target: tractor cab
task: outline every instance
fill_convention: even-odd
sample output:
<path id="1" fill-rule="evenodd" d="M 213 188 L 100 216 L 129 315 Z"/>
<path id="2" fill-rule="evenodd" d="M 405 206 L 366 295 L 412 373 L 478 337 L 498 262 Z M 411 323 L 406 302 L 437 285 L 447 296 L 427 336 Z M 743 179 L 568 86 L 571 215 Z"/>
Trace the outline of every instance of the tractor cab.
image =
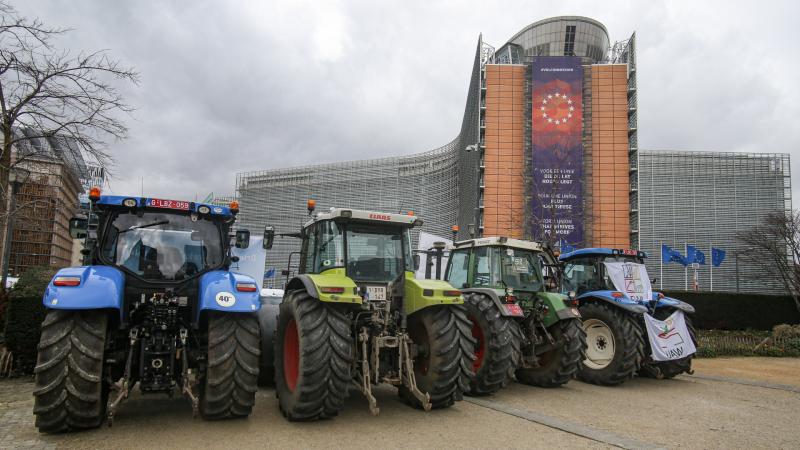
<path id="1" fill-rule="evenodd" d="M 562 291 L 574 291 L 579 296 L 588 292 L 601 291 L 617 291 L 609 274 L 609 269 L 605 263 L 629 263 L 631 267 L 636 268 L 636 274 L 632 271 L 627 274 L 628 278 L 638 280 L 641 288 L 641 279 L 647 280 L 646 286 L 650 284 L 644 264 L 645 252 L 628 249 L 586 248 L 560 255 L 559 259 L 564 265 L 562 276 Z M 628 293 L 622 292 L 627 297 L 634 296 L 633 300 L 640 301 L 644 299 L 636 296 L 630 288 Z M 631 282 L 630 287 L 636 287 Z"/>
<path id="2" fill-rule="evenodd" d="M 501 298 L 508 299 L 507 303 L 531 301 L 538 293 L 547 291 L 554 273 L 554 257 L 545 250 L 539 243 L 501 237 L 489 237 L 462 241 L 458 241 L 453 244 L 446 273 L 448 282 L 459 288 L 486 288 L 496 290 Z"/>
<path id="3" fill-rule="evenodd" d="M 300 262 L 300 273 L 323 274 L 330 271 L 342 274 L 355 282 L 359 288 L 358 294 L 366 300 L 386 300 L 387 296 L 386 288 L 391 284 L 400 281 L 406 272 L 415 271 L 411 250 L 410 229 L 423 221 L 413 216 L 387 213 L 378 213 L 345 209 L 332 209 L 328 212 L 320 213 L 304 225 Z"/>

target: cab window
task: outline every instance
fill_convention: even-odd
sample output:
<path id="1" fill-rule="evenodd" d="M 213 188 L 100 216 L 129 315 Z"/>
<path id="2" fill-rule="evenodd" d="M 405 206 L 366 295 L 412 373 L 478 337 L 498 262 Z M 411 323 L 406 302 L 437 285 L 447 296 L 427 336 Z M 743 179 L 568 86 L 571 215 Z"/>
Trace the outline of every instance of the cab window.
<path id="1" fill-rule="evenodd" d="M 457 288 L 462 288 L 467 285 L 467 281 L 469 265 L 469 251 L 461 251 L 457 252 L 453 252 L 450 257 L 449 270 L 446 279 L 451 285 Z"/>

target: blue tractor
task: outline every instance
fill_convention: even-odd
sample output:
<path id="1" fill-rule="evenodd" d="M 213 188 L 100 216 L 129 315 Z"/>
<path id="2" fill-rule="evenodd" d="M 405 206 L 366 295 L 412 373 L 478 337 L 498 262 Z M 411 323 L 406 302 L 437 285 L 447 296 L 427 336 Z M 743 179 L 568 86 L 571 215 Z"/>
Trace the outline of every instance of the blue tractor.
<path id="1" fill-rule="evenodd" d="M 575 292 L 587 337 L 586 358 L 578 373 L 578 378 L 586 382 L 601 385 L 617 385 L 638 374 L 658 378 L 671 378 L 683 372 L 691 373 L 692 354 L 672 354 L 669 360 L 654 359 L 647 329 L 646 319 L 667 320 L 678 310 L 682 311 L 686 328 L 693 345 L 695 339 L 694 330 L 688 315 L 694 313 L 694 307 L 684 302 L 652 291 L 651 284 L 644 265 L 645 253 L 637 250 L 600 248 L 584 248 L 560 255 L 558 260 L 563 264 L 561 278 L 563 292 Z"/>
<path id="2" fill-rule="evenodd" d="M 193 202 L 134 197 L 102 195 L 98 188 L 91 188 L 89 216 L 70 220 L 70 232 L 73 238 L 84 238 L 84 266 L 61 269 L 50 282 L 42 299 L 47 310 L 43 323 L 37 363 L 34 413 L 39 432 L 60 432 L 98 427 L 106 419 L 110 425 L 119 405 L 137 385 L 142 393 L 182 394 L 191 401 L 194 413 L 211 420 L 249 416 L 254 403 L 259 372 L 259 325 L 256 315 L 261 303 L 255 279 L 229 271 L 231 263 L 238 259 L 230 253 L 232 244 L 241 248 L 249 246 L 250 235 L 247 230 L 230 231 L 239 208 L 235 202 L 228 207 Z"/>

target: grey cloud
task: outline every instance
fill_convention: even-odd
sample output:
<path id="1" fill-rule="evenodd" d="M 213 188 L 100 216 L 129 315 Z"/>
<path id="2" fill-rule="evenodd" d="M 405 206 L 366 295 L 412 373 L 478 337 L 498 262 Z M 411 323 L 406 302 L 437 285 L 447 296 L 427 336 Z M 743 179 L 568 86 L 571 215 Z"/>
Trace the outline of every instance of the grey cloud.
<path id="1" fill-rule="evenodd" d="M 145 177 L 145 194 L 183 198 L 233 192 L 236 172 L 314 163 L 406 154 L 431 149 L 449 142 L 459 131 L 477 34 L 483 31 L 485 40 L 498 46 L 522 27 L 540 18 L 565 14 L 588 15 L 606 24 L 613 40 L 624 39 L 637 30 L 640 142 L 642 148 L 791 152 L 797 167 L 800 133 L 794 125 L 800 103 L 800 94 L 793 88 L 800 54 L 791 19 L 799 11 L 793 2 L 772 3 L 769 9 L 758 3 L 702 2 L 576 2 L 567 9 L 554 3 L 461 1 L 375 2 L 211 2 L 127 2 L 34 0 L 16 5 L 25 15 L 41 17 L 49 24 L 76 28 L 61 43 L 74 50 L 105 48 L 142 73 L 141 86 L 124 88 L 132 105 L 137 106 L 129 140 L 111 145 L 117 163 L 112 188 L 117 193 L 139 192 L 139 177 Z"/>

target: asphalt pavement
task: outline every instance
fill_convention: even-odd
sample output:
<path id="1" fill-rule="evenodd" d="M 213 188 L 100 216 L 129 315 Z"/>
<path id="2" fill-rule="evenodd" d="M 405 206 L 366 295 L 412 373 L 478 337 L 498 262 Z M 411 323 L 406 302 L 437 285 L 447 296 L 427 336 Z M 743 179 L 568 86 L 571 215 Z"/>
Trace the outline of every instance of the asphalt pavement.
<path id="1" fill-rule="evenodd" d="M 254 413 L 246 420 L 207 422 L 192 417 L 190 404 L 181 398 L 135 395 L 121 406 L 113 427 L 61 435 L 40 435 L 33 426 L 31 380 L 0 380 L 0 448 L 406 448 L 800 448 L 800 358 L 733 358 L 696 361 L 696 375 L 682 375 L 673 380 L 634 379 L 618 387 L 601 387 L 573 381 L 557 389 L 541 389 L 514 383 L 492 396 L 465 399 L 451 408 L 427 413 L 410 408 L 397 397 L 396 390 L 385 385 L 375 390 L 381 411 L 379 417 L 370 416 L 365 399 L 354 390 L 343 412 L 332 420 L 310 423 L 287 423 L 279 412 L 273 388 L 261 388 Z"/>

